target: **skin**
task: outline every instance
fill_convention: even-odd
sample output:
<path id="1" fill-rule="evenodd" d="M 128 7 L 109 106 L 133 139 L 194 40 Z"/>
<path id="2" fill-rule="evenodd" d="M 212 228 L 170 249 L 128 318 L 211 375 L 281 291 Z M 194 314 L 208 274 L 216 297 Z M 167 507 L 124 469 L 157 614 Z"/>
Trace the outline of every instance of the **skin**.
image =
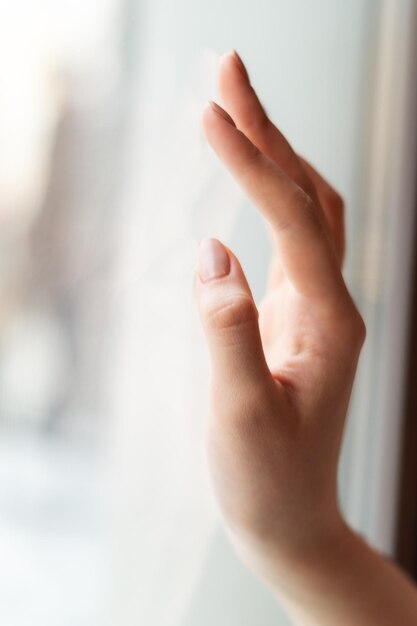
<path id="1" fill-rule="evenodd" d="M 236 255 L 217 240 L 205 240 L 200 248 L 196 286 L 197 304 L 208 342 L 212 368 L 208 430 L 208 456 L 215 490 L 231 541 L 244 562 L 264 581 L 281 600 L 295 624 L 306 626 L 388 626 L 417 624 L 417 592 L 411 581 L 393 564 L 372 549 L 348 527 L 341 514 L 337 494 L 337 469 L 347 410 L 359 356 L 365 337 L 365 325 L 348 291 L 341 272 L 345 246 L 342 198 L 294 149 L 266 116 L 239 56 L 233 51 L 220 59 L 219 82 L 224 109 L 210 102 L 203 111 L 203 125 L 207 140 L 231 174 L 266 219 L 274 246 L 267 291 L 258 309 Z"/>

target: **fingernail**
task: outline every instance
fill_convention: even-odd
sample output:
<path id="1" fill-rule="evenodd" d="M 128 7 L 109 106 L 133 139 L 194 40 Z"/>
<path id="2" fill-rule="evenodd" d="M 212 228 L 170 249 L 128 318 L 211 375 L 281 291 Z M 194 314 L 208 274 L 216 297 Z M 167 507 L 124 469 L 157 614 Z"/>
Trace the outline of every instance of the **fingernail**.
<path id="1" fill-rule="evenodd" d="M 237 66 L 239 70 L 243 75 L 245 79 L 249 82 L 249 76 L 246 68 L 241 58 L 235 49 L 232 52 Z"/>
<path id="2" fill-rule="evenodd" d="M 216 239 L 209 238 L 202 241 L 200 245 L 198 257 L 198 271 L 200 279 L 203 283 L 226 276 L 230 271 L 230 258 L 224 246 Z"/>
<path id="3" fill-rule="evenodd" d="M 233 120 L 229 114 L 221 107 L 216 103 L 214 101 L 210 101 L 210 104 L 213 110 L 230 124 L 234 126 L 235 128 L 235 124 Z"/>

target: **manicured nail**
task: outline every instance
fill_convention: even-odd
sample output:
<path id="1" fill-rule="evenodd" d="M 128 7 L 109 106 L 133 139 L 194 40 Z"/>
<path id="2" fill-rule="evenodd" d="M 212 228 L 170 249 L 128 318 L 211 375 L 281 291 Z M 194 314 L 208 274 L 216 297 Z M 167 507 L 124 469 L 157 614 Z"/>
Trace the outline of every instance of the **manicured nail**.
<path id="1" fill-rule="evenodd" d="M 243 75 L 245 79 L 249 82 L 249 76 L 246 68 L 241 58 L 235 49 L 234 51 L 233 49 L 232 53 L 237 66 L 239 70 Z"/>
<path id="2" fill-rule="evenodd" d="M 229 123 L 235 127 L 236 126 L 233 120 L 229 114 L 221 107 L 216 103 L 214 101 L 210 101 L 210 104 L 214 112 L 215 112 L 219 115 Z"/>
<path id="3" fill-rule="evenodd" d="M 200 279 L 203 283 L 226 276 L 230 271 L 230 258 L 224 246 L 216 239 L 209 238 L 202 241 L 200 245 L 198 256 L 198 271 Z"/>

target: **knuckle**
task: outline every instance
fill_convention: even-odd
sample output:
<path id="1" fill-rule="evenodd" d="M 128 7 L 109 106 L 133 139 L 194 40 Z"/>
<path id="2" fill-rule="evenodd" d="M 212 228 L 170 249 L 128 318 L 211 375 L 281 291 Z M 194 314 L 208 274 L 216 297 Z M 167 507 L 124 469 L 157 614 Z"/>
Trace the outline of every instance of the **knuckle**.
<path id="1" fill-rule="evenodd" d="M 245 131 L 248 132 L 252 131 L 258 134 L 262 134 L 266 132 L 269 126 L 270 121 L 263 107 L 256 115 L 250 115 L 245 119 L 243 121 L 243 126 Z"/>
<path id="2" fill-rule="evenodd" d="M 300 178 L 300 185 L 304 190 L 310 198 L 314 198 L 316 201 L 320 201 L 318 199 L 318 195 L 317 190 L 315 186 L 311 180 L 309 179 L 307 175 L 301 175 Z"/>
<path id="3" fill-rule="evenodd" d="M 361 347 L 365 341 L 367 332 L 366 325 L 362 317 L 359 313 L 357 313 L 356 330 L 356 334 L 358 342 Z"/>
<path id="4" fill-rule="evenodd" d="M 315 218 L 317 214 L 317 210 L 315 204 L 309 195 L 301 190 L 300 191 L 300 203 L 302 206 L 305 213 L 309 216 L 313 218 Z"/>
<path id="5" fill-rule="evenodd" d="M 230 394 L 230 389 L 225 389 L 223 384 L 219 383 L 211 385 L 211 410 L 214 422 L 220 424 L 222 428 L 230 427 L 232 433 L 236 436 L 245 438 L 259 435 L 270 428 L 275 421 L 276 407 L 274 403 L 274 399 L 267 386 L 254 381 L 248 381 L 247 385 L 241 387 Z"/>
<path id="6" fill-rule="evenodd" d="M 308 194 L 300 187 L 296 187 L 294 191 L 295 200 L 297 203 L 303 210 L 307 214 L 312 214 L 312 215 L 316 212 L 315 205 L 309 194 Z"/>
<path id="7" fill-rule="evenodd" d="M 309 227 L 314 228 L 320 230 L 322 226 L 319 215 L 316 205 L 310 196 L 301 189 L 300 189 L 296 191 L 297 197 L 296 199 L 302 211 L 302 218 L 303 222 L 309 225 Z"/>
<path id="8" fill-rule="evenodd" d="M 241 174 L 243 178 L 247 178 L 249 181 L 256 180 L 257 184 L 262 184 L 262 178 L 264 174 L 264 170 L 266 163 L 266 161 L 263 155 L 256 146 L 252 145 L 248 147 L 248 151 L 245 157 L 245 161 L 242 167 Z"/>
<path id="9" fill-rule="evenodd" d="M 344 212 L 345 203 L 343 198 L 337 191 L 330 187 L 328 194 L 328 202 L 334 212 L 342 216 Z"/>
<path id="10" fill-rule="evenodd" d="M 362 317 L 354 305 L 352 309 L 346 317 L 345 322 L 344 341 L 347 347 L 355 349 L 361 348 L 366 338 L 366 326 Z"/>
<path id="11" fill-rule="evenodd" d="M 250 323 L 257 322 L 258 316 L 258 312 L 255 304 L 249 296 L 245 295 L 234 295 L 221 303 L 220 305 L 213 307 L 206 311 L 206 323 L 212 330 L 219 331 L 227 331 Z"/>

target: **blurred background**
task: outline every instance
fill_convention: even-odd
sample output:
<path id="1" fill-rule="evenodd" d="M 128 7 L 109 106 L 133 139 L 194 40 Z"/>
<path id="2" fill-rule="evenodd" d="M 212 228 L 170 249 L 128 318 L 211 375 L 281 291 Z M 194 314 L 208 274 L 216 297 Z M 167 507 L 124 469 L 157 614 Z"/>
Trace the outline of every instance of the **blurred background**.
<path id="1" fill-rule="evenodd" d="M 297 150 L 313 162 L 346 198 L 348 246 L 346 278 L 369 328 L 350 412 L 340 470 L 340 497 L 348 520 L 378 548 L 395 557 L 406 372 L 405 363 L 410 314 L 415 197 L 416 99 L 415 49 L 416 3 L 412 0 L 335 1 L 221 0 L 17 0 L 1 5 L 0 48 L 0 622 L 6 626 L 98 625 L 209 626 L 287 625 L 288 620 L 267 591 L 239 564 L 224 536 L 211 494 L 204 456 L 204 421 L 209 371 L 206 352 L 193 303 L 193 274 L 198 241 L 205 236 L 218 236 L 240 257 L 257 298 L 263 294 L 270 250 L 262 219 L 244 198 L 205 144 L 198 119 L 205 100 L 217 97 L 216 70 L 219 54 L 237 48 L 269 113 Z"/>

